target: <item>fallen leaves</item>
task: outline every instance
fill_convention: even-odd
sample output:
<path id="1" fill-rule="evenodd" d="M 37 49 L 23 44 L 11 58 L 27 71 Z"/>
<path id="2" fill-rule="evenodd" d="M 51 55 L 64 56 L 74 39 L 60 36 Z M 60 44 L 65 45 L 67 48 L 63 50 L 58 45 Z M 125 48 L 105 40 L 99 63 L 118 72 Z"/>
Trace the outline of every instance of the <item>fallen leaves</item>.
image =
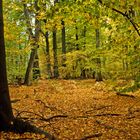
<path id="1" fill-rule="evenodd" d="M 130 98 L 122 96 L 117 95 L 109 89 L 108 85 L 103 82 L 97 83 L 93 80 L 42 80 L 36 85 L 28 87 L 25 86 L 17 87 L 10 86 L 10 90 L 12 102 L 12 105 L 14 109 L 14 114 L 21 118 L 25 119 L 37 126 L 52 134 L 56 137 L 61 140 L 71 140 L 75 139 L 79 140 L 86 139 L 102 139 L 100 140 L 111 139 L 115 140 L 122 139 L 140 139 L 140 101 L 140 96 L 138 92 L 133 94 L 136 98 Z M 10 138 L 13 139 L 13 137 L 30 139 L 31 138 L 39 139 L 43 139 L 43 136 L 33 136 L 36 134 L 26 134 L 20 135 L 12 133 L 1 133 L 1 137 L 4 139 Z"/>

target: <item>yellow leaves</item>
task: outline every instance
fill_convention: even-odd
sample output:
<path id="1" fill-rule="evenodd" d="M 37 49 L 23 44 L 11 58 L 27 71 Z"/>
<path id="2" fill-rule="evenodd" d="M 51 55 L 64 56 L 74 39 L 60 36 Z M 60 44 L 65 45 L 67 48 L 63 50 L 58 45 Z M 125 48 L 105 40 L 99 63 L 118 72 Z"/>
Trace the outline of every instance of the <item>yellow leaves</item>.
<path id="1" fill-rule="evenodd" d="M 46 24 L 45 28 L 52 31 L 54 28 L 54 27 L 58 30 L 62 29 L 61 21 L 63 18 L 63 16 L 54 16 L 53 19 L 49 20 Z"/>
<path id="2" fill-rule="evenodd" d="M 43 11 L 42 13 L 41 11 L 37 17 L 38 20 L 44 19 L 45 18 L 46 20 L 46 13 Z"/>

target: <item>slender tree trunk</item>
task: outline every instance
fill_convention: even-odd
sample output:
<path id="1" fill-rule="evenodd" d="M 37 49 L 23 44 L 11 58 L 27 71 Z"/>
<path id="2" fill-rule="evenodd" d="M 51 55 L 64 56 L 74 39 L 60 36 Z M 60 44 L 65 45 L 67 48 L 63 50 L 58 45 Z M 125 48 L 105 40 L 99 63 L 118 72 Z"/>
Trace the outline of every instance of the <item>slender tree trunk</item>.
<path id="1" fill-rule="evenodd" d="M 35 0 L 34 5 L 36 11 L 35 20 L 35 42 L 37 43 L 35 43 L 37 46 L 38 49 L 39 47 L 38 43 L 39 39 L 40 26 L 40 22 L 37 18 L 38 16 L 38 12 L 40 8 L 38 6 L 38 0 Z M 37 51 L 34 62 L 33 67 L 33 80 L 37 79 L 41 76 L 40 73 L 39 63 L 38 50 Z"/>
<path id="2" fill-rule="evenodd" d="M 95 60 L 97 61 L 97 66 L 96 75 L 95 79 L 96 77 L 96 81 L 102 81 L 101 67 L 101 61 L 99 57 Z M 94 30 L 96 31 L 96 48 L 98 49 L 100 46 L 100 30 L 98 29 Z"/>
<path id="3" fill-rule="evenodd" d="M 0 130 L 8 130 L 10 126 L 12 121 L 13 121 L 13 115 L 10 99 L 8 87 L 7 77 L 6 68 L 6 56 L 5 52 L 4 35 L 4 30 L 3 17 L 2 4 L 2 0 L 0 2 Z"/>
<path id="4" fill-rule="evenodd" d="M 83 46 L 84 50 L 86 46 L 86 32 L 87 30 L 85 25 L 83 31 L 82 35 L 84 39 Z M 86 69 L 85 71 L 84 67 L 82 67 L 81 72 L 81 78 L 86 78 Z"/>
<path id="5" fill-rule="evenodd" d="M 58 78 L 59 76 L 58 65 L 57 52 L 57 46 L 56 33 L 56 29 L 54 29 L 53 34 L 53 49 L 54 61 L 54 65 L 53 69 L 54 73 L 53 71 L 54 75 L 54 78 Z"/>
<path id="6" fill-rule="evenodd" d="M 57 36 L 57 31 L 56 27 L 54 27 L 53 34 L 53 49 L 54 63 L 53 70 L 54 78 L 58 78 L 59 77 L 58 64 L 57 51 L 57 38 L 56 40 Z M 57 2 L 58 4 L 58 0 L 54 0 L 54 6 Z"/>
<path id="7" fill-rule="evenodd" d="M 46 53 L 47 57 L 46 55 L 47 63 L 47 69 L 48 77 L 51 78 L 52 78 L 51 66 L 50 57 L 50 51 L 49 40 L 49 36 L 48 32 L 45 33 L 46 47 Z"/>
<path id="8" fill-rule="evenodd" d="M 63 19 L 61 23 L 63 27 L 62 28 L 62 66 L 66 67 L 66 63 L 65 65 L 66 59 L 66 41 L 65 37 L 66 39 L 65 33 L 66 35 L 65 30 L 65 21 L 64 23 Z"/>
<path id="9" fill-rule="evenodd" d="M 75 28 L 76 32 L 75 36 L 76 42 L 76 50 L 79 50 L 79 46 L 78 41 L 79 40 L 78 33 L 78 27 L 76 26 Z"/>
<path id="10" fill-rule="evenodd" d="M 95 30 L 96 36 L 96 49 L 99 49 L 100 47 L 100 36 L 99 21 L 100 13 L 99 4 L 98 0 L 96 0 L 96 6 L 95 10 L 96 16 L 96 22 L 97 26 Z M 102 80 L 101 67 L 101 61 L 99 56 L 96 60 L 97 62 L 97 68 L 95 76 L 97 82 L 98 81 L 102 81 L 103 79 Z"/>
<path id="11" fill-rule="evenodd" d="M 84 44 L 83 46 L 85 49 L 86 45 L 86 34 L 87 30 L 86 26 L 84 26 L 83 33 L 84 40 Z"/>
<path id="12" fill-rule="evenodd" d="M 31 71 L 33 67 L 34 62 L 37 52 L 37 48 L 35 48 L 31 50 L 30 58 L 28 64 L 28 66 L 26 72 L 24 81 L 24 85 L 30 85 L 31 83 Z"/>
<path id="13" fill-rule="evenodd" d="M 26 71 L 25 77 L 24 80 L 24 84 L 26 85 L 30 85 L 31 83 L 31 73 L 33 69 L 33 79 L 37 79 L 40 75 L 39 64 L 38 55 L 37 51 L 39 46 L 38 47 L 39 34 L 40 26 L 40 22 L 36 19 L 37 15 L 36 14 L 35 21 L 35 36 L 33 33 L 31 26 L 29 14 L 30 14 L 27 8 L 27 4 L 24 4 L 24 14 L 26 19 L 27 29 L 29 32 L 29 39 L 33 40 L 33 43 L 32 43 L 34 47 L 31 51 L 30 57 Z M 37 6 L 37 0 L 36 0 L 34 5 L 37 12 L 39 10 Z M 36 62 L 35 60 L 36 58 Z"/>
<path id="14" fill-rule="evenodd" d="M 40 72 L 39 63 L 38 50 L 38 48 L 36 54 L 35 59 L 33 65 L 33 80 L 38 79 L 40 76 L 41 78 Z"/>

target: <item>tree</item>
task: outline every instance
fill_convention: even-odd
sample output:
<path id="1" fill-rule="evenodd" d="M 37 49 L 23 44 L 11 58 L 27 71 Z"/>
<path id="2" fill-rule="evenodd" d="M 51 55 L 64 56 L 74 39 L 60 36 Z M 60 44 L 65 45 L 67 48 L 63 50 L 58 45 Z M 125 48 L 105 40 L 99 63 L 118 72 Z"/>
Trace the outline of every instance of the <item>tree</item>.
<path id="1" fill-rule="evenodd" d="M 65 27 L 65 23 L 62 19 L 61 25 L 62 23 L 62 66 L 66 67 L 66 63 L 65 65 L 66 59 L 66 32 Z"/>
<path id="2" fill-rule="evenodd" d="M 54 78 L 58 78 L 59 77 L 58 64 L 57 51 L 57 32 L 56 25 L 54 25 L 53 30 L 53 54 L 54 60 L 54 64 L 53 68 Z M 58 4 L 58 0 L 54 0 L 54 6 L 57 2 Z"/>
<path id="3" fill-rule="evenodd" d="M 34 1 L 34 6 L 36 13 L 35 11 L 35 16 L 32 18 L 30 18 L 30 12 L 29 12 L 27 4 L 22 5 L 24 6 L 24 14 L 26 19 L 27 29 L 29 33 L 29 38 L 31 42 L 33 48 L 31 50 L 30 58 L 28 64 L 28 65 L 25 76 L 24 83 L 26 85 L 30 85 L 31 83 L 31 71 L 33 67 L 33 79 L 38 79 L 36 78 L 40 77 L 39 63 L 38 60 L 38 50 L 39 46 L 38 43 L 39 39 L 40 23 L 38 19 L 37 18 L 39 10 L 38 4 L 38 0 Z M 31 25 L 32 20 L 35 20 L 35 34 L 34 32 Z"/>
<path id="4" fill-rule="evenodd" d="M 13 115 L 10 99 L 8 87 L 7 77 L 6 70 L 6 56 L 5 52 L 4 35 L 4 30 L 3 17 L 2 0 L 0 2 L 0 130 L 8 130 L 10 127 L 13 120 Z"/>
<path id="5" fill-rule="evenodd" d="M 100 13 L 99 9 L 100 11 L 98 1 L 96 1 L 95 13 L 96 17 L 96 27 L 95 31 L 96 35 L 96 49 L 99 49 L 101 43 L 100 42 L 100 35 L 99 20 L 100 15 L 99 11 Z M 101 68 L 101 60 L 99 56 L 96 60 L 97 62 L 97 66 L 96 77 L 96 81 L 102 81 Z"/>
<path id="6" fill-rule="evenodd" d="M 49 78 L 52 78 L 51 66 L 50 57 L 50 50 L 49 39 L 49 35 L 48 31 L 46 31 L 44 37 L 45 35 L 46 49 L 46 53 L 47 67 L 47 73 Z"/>

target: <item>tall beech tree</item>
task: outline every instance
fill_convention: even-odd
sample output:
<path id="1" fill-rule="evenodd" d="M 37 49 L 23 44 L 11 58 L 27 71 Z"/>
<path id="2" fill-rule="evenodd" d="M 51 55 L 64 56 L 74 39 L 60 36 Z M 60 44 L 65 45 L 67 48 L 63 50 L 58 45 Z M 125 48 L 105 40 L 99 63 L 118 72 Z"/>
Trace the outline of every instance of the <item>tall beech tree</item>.
<path id="1" fill-rule="evenodd" d="M 66 67 L 66 63 L 65 65 L 66 59 L 66 32 L 65 27 L 65 23 L 62 19 L 61 23 L 62 27 L 62 66 Z"/>
<path id="2" fill-rule="evenodd" d="M 96 17 L 96 27 L 95 31 L 96 37 L 96 49 L 99 49 L 101 44 L 100 41 L 101 41 L 100 38 L 100 33 L 99 22 L 100 14 L 99 3 L 100 2 L 96 1 L 95 13 Z M 101 66 L 101 60 L 99 56 L 98 56 L 96 60 L 97 61 L 96 64 L 97 64 L 96 77 L 95 76 L 96 80 L 97 81 L 102 81 Z"/>
<path id="3" fill-rule="evenodd" d="M 13 115 L 10 99 L 8 87 L 7 77 L 6 68 L 6 56 L 5 51 L 4 34 L 4 30 L 3 17 L 2 0 L 0 0 L 0 130 L 8 130 L 11 125 L 11 123 L 13 120 Z"/>
<path id="4" fill-rule="evenodd" d="M 53 32 L 53 54 L 54 60 L 54 64 L 53 68 L 54 78 L 58 78 L 59 77 L 58 64 L 57 51 L 57 28 L 55 26 L 57 25 L 54 25 Z M 57 2 L 58 4 L 58 0 L 54 0 L 54 6 Z"/>
<path id="5" fill-rule="evenodd" d="M 29 38 L 32 43 L 32 47 L 33 47 L 31 50 L 30 58 L 28 64 L 28 65 L 25 76 L 24 84 L 26 85 L 30 85 L 31 83 L 31 72 L 33 67 L 33 79 L 38 79 L 36 78 L 40 77 L 39 62 L 38 52 L 39 44 L 38 46 L 39 36 L 40 26 L 40 22 L 37 18 L 39 10 L 38 4 L 38 0 L 35 0 L 34 3 L 34 7 L 35 11 L 34 16 L 33 18 L 30 17 L 30 13 L 27 5 L 29 4 L 24 4 L 24 14 L 26 19 L 27 29 L 29 33 Z M 35 28 L 36 29 L 32 28 L 31 21 L 32 23 L 34 19 L 35 21 Z M 35 29 L 35 34 L 34 32 Z"/>
<path id="6" fill-rule="evenodd" d="M 39 35 L 40 29 L 41 27 L 39 26 L 41 26 L 40 23 L 40 22 L 37 17 L 38 17 L 38 15 L 40 8 L 38 5 L 38 0 L 35 0 L 34 5 L 36 11 L 35 14 L 35 33 L 34 37 L 35 35 L 35 40 L 37 44 L 36 43 L 37 47 L 35 48 L 39 48 L 38 41 L 39 43 Z M 33 67 L 33 80 L 38 79 L 41 75 L 40 76 L 39 62 L 38 51 L 37 51 L 34 62 Z"/>
<path id="7" fill-rule="evenodd" d="M 51 63 L 50 60 L 50 50 L 49 39 L 49 35 L 48 31 L 46 31 L 44 37 L 45 35 L 46 49 L 46 53 L 47 67 L 47 73 L 49 78 L 52 78 Z"/>

